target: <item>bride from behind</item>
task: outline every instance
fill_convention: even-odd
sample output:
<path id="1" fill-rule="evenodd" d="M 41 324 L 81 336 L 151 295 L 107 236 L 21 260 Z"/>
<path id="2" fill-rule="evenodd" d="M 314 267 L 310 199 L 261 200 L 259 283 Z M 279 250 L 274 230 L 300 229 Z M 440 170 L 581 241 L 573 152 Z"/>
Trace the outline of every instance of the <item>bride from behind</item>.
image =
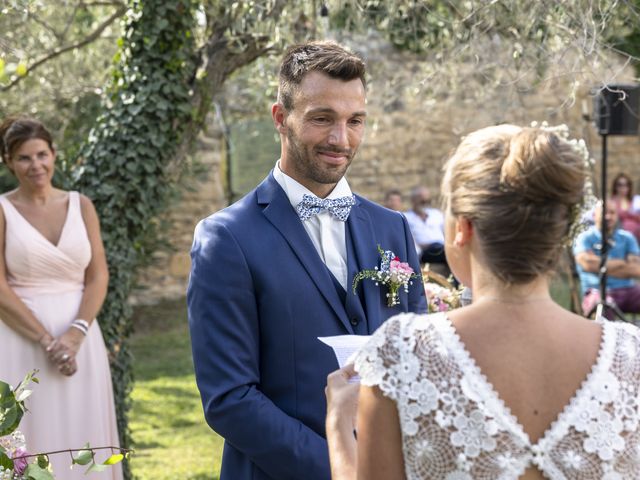
<path id="1" fill-rule="evenodd" d="M 442 186 L 446 207 L 446 256 L 456 278 L 473 289 L 473 304 L 453 311 L 428 315 L 402 314 L 387 321 L 359 353 L 354 365 L 362 380 L 357 401 L 357 443 L 352 434 L 357 392 L 347 380 L 355 372 L 348 366 L 329 375 L 327 427 L 333 478 L 482 480 L 497 479 L 631 479 L 640 477 L 639 393 L 640 389 L 639 330 L 627 324 L 587 320 L 558 306 L 549 295 L 549 277 L 556 266 L 582 198 L 586 173 L 583 159 L 568 142 L 543 129 L 502 125 L 482 129 L 466 136 L 446 165 Z"/>

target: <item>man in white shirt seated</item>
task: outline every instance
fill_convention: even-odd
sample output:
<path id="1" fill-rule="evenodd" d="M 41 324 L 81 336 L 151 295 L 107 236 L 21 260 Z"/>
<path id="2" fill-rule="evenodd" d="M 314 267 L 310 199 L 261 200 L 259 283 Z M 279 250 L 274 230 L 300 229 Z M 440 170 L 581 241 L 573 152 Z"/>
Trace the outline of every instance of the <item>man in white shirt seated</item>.
<path id="1" fill-rule="evenodd" d="M 444 249 L 444 217 L 441 211 L 435 208 L 431 207 L 431 194 L 428 188 L 419 186 L 413 189 L 411 195 L 411 199 L 412 209 L 404 213 L 407 220 L 416 245 L 416 249 L 418 253 L 421 263 L 438 264 L 447 264 Z"/>

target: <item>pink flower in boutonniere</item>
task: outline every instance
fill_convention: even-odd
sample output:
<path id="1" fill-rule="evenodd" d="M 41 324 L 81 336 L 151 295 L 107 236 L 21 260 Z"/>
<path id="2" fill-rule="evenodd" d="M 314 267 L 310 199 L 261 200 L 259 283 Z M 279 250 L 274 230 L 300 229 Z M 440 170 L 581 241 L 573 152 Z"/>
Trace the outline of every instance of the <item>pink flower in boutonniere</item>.
<path id="1" fill-rule="evenodd" d="M 357 286 L 360 280 L 367 279 L 373 280 L 376 285 L 382 284 L 387 286 L 389 291 L 386 295 L 387 297 L 387 306 L 392 307 L 400 303 L 398 292 L 402 286 L 407 293 L 413 278 L 420 278 L 420 275 L 416 274 L 411 266 L 405 262 L 401 262 L 399 258 L 390 250 L 384 250 L 378 245 L 378 251 L 381 256 L 381 266 L 359 272 L 354 278 L 353 283 L 353 293 L 356 293 Z"/>

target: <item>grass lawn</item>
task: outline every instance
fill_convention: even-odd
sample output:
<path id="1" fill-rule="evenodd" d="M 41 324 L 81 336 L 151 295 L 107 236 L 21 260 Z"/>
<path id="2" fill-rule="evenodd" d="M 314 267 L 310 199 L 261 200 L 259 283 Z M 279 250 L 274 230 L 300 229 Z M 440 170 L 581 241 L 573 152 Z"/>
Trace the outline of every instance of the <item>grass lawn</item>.
<path id="1" fill-rule="evenodd" d="M 135 358 L 134 365 L 135 383 L 132 395 L 131 427 L 136 453 L 131 459 L 132 470 L 137 480 L 210 480 L 219 478 L 219 474 L 223 440 L 209 428 L 204 419 L 199 394 L 195 384 L 184 300 L 173 302 L 167 302 L 151 307 L 140 307 L 135 310 L 135 322 L 136 330 L 131 343 Z"/>

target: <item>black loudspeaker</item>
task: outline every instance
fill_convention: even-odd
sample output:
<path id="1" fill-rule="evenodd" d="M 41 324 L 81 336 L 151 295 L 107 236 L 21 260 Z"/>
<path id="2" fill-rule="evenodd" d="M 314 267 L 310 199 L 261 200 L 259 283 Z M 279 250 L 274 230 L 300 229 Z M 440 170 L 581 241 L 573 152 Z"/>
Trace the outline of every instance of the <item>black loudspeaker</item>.
<path id="1" fill-rule="evenodd" d="M 620 84 L 611 84 L 602 87 L 597 90 L 594 99 L 594 116 L 595 124 L 599 134 L 604 135 L 638 135 L 640 95 L 640 85 Z"/>

